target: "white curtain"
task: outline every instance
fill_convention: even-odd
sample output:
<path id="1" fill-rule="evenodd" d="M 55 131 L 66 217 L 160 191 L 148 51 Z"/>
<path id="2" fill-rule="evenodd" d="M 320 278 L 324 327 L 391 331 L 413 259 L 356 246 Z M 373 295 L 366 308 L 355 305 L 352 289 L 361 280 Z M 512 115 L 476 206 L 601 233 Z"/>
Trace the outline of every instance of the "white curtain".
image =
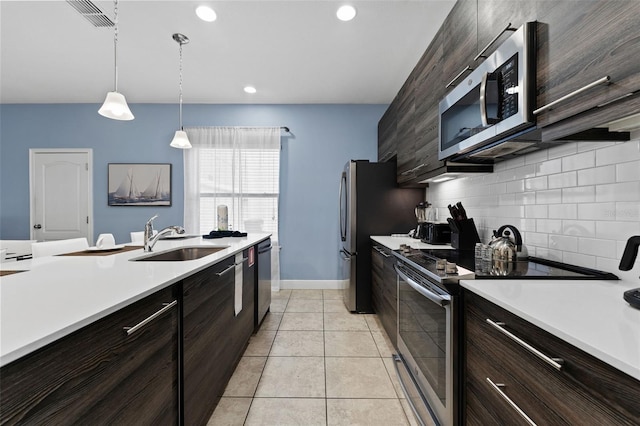
<path id="1" fill-rule="evenodd" d="M 184 227 L 188 233 L 206 234 L 216 229 L 216 211 L 218 205 L 227 205 L 229 210 L 229 223 L 233 230 L 252 232 L 267 232 L 272 234 L 272 288 L 279 289 L 280 279 L 278 229 L 279 173 L 280 139 L 281 131 L 279 127 L 256 128 L 250 127 L 190 127 L 185 129 L 192 145 L 191 149 L 184 151 Z"/>

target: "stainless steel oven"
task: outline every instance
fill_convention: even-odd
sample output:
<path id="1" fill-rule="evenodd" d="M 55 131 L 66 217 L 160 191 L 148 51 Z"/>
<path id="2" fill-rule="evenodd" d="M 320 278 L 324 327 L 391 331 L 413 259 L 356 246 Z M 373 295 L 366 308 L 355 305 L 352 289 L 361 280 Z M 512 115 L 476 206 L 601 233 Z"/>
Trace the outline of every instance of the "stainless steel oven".
<path id="1" fill-rule="evenodd" d="M 398 290 L 398 355 L 396 359 L 398 375 L 407 398 L 417 417 L 426 425 L 431 419 L 438 424 L 453 425 L 459 422 L 459 406 L 462 389 L 460 385 L 461 357 L 461 334 L 458 328 L 462 326 L 459 296 L 459 279 L 472 279 L 474 274 L 462 269 L 462 274 L 448 274 L 438 268 L 436 258 L 430 259 L 419 253 L 420 265 L 411 261 L 411 255 L 398 256 L 396 267 Z"/>

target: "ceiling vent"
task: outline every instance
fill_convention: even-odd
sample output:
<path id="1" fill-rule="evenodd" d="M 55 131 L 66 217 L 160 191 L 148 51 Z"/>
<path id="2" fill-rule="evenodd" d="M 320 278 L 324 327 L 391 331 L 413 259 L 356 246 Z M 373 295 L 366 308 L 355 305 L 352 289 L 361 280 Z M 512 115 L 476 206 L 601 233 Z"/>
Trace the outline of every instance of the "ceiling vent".
<path id="1" fill-rule="evenodd" d="M 101 11 L 94 3 L 89 0 L 67 0 L 67 3 L 70 5 L 93 25 L 96 27 L 114 27 L 114 22 Z"/>

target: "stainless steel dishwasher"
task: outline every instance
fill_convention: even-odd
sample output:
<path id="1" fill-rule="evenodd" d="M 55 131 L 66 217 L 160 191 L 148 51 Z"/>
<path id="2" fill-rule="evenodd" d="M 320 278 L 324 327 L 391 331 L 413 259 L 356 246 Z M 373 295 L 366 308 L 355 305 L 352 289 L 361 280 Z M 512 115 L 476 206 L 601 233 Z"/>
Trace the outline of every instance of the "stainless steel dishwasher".
<path id="1" fill-rule="evenodd" d="M 258 265 L 258 279 L 255 304 L 255 328 L 259 327 L 270 307 L 271 299 L 271 253 L 272 247 L 270 238 L 258 244 L 258 257 L 257 261 Z"/>

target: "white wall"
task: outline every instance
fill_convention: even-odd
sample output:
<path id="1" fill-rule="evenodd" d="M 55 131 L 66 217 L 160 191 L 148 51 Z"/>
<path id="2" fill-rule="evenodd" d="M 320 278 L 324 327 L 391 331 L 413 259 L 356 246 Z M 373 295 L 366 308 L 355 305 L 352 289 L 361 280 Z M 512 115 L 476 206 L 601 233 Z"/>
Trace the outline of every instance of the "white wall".
<path id="1" fill-rule="evenodd" d="M 618 266 L 627 238 L 640 234 L 640 132 L 633 134 L 633 141 L 620 143 L 608 142 L 571 142 L 552 148 L 535 152 L 496 164 L 493 174 L 469 177 L 431 185 L 426 192 L 428 201 L 438 208 L 439 218 L 449 217 L 447 206 L 461 200 L 469 217 L 473 217 L 483 242 L 488 243 L 493 230 L 504 224 L 514 225 L 520 230 L 530 255 L 612 272 L 626 281 L 640 283 L 640 259 L 637 259 L 634 269 L 628 272 L 619 271 Z"/>

